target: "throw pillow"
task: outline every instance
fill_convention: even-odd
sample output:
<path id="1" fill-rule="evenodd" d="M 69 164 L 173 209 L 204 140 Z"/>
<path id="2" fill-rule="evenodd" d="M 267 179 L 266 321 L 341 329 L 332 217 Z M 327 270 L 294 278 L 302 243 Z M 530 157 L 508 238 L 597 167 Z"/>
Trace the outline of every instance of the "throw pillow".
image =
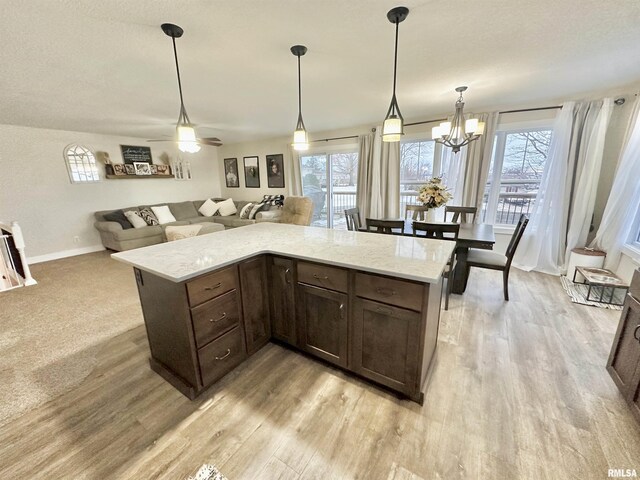
<path id="1" fill-rule="evenodd" d="M 250 214 L 254 205 L 253 203 L 249 202 L 241 209 L 239 216 L 240 219 L 248 219 L 250 218 Z"/>
<path id="2" fill-rule="evenodd" d="M 201 215 L 209 217 L 215 215 L 219 210 L 220 206 L 216 203 L 211 200 L 212 199 L 207 199 L 198 210 Z"/>
<path id="3" fill-rule="evenodd" d="M 133 225 L 134 228 L 140 228 L 148 226 L 145 220 L 141 216 L 139 212 L 131 210 L 124 212 L 124 214 L 129 222 Z"/>
<path id="4" fill-rule="evenodd" d="M 264 203 L 257 203 L 259 204 L 254 204 L 252 208 L 248 218 L 251 219 L 255 219 L 256 214 L 267 205 Z"/>
<path id="5" fill-rule="evenodd" d="M 218 203 L 219 207 L 219 212 L 221 216 L 228 216 L 236 214 L 237 210 L 237 209 L 234 202 L 233 202 L 232 198 L 230 198 Z"/>
<path id="6" fill-rule="evenodd" d="M 110 213 L 103 215 L 103 218 L 107 221 L 111 221 L 119 223 L 123 229 L 130 229 L 134 227 L 127 219 L 123 211 L 124 210 L 117 210 Z"/>
<path id="7" fill-rule="evenodd" d="M 150 226 L 159 225 L 158 219 L 156 217 L 152 210 L 148 207 L 145 207 L 139 210 L 140 215 L 146 223 Z"/>
<path id="8" fill-rule="evenodd" d="M 282 206 L 284 201 L 284 195 L 264 195 L 262 204 L 263 203 L 274 206 Z"/>
<path id="9" fill-rule="evenodd" d="M 199 224 L 192 224 L 194 225 L 174 226 L 167 226 L 165 229 L 165 234 L 168 241 L 173 241 L 191 237 L 196 236 L 200 231 L 203 226 Z"/>
<path id="10" fill-rule="evenodd" d="M 162 206 L 151 207 L 151 209 L 157 218 L 160 225 L 161 225 L 177 221 L 166 204 Z"/>

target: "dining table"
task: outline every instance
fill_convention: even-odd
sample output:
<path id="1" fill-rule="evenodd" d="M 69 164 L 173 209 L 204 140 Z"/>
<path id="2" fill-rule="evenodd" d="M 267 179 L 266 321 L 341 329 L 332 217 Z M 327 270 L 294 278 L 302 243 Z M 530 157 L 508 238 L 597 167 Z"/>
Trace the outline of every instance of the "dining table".
<path id="1" fill-rule="evenodd" d="M 460 227 L 455 251 L 456 261 L 450 281 L 452 282 L 451 293 L 460 294 L 465 292 L 468 276 L 467 261 L 468 253 L 470 248 L 492 250 L 496 241 L 493 225 L 487 224 L 475 224 L 463 223 Z M 402 232 L 397 234 L 407 236 L 413 236 L 413 224 L 414 220 L 410 219 L 386 218 L 380 220 L 404 220 L 404 226 Z M 365 227 L 360 231 L 368 231 Z"/>

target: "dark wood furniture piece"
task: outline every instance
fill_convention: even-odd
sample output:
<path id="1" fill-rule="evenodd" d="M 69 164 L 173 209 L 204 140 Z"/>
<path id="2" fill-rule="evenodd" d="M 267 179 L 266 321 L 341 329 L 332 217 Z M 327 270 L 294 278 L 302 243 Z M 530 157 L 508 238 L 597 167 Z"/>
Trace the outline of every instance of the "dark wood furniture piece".
<path id="1" fill-rule="evenodd" d="M 367 231 L 376 233 L 389 234 L 393 234 L 402 235 L 405 227 L 405 220 L 383 219 L 378 219 L 366 218 L 366 227 Z"/>
<path id="2" fill-rule="evenodd" d="M 474 224 L 477 212 L 477 207 L 450 206 L 445 205 L 445 221 L 450 221 L 463 224 L 468 223 Z M 452 214 L 452 218 L 448 220 L 448 214 Z"/>
<path id="3" fill-rule="evenodd" d="M 503 271 L 503 290 L 505 302 L 509 300 L 508 283 L 510 268 L 515 252 L 528 223 L 529 219 L 526 214 L 522 214 L 512 236 L 504 256 L 495 252 L 488 252 L 480 250 L 475 250 L 469 251 L 466 260 L 466 270 L 467 268 L 466 278 L 468 281 L 469 272 L 471 267 L 482 268 Z"/>
<path id="4" fill-rule="evenodd" d="M 460 224 L 456 223 L 433 223 L 419 222 L 413 221 L 413 236 L 423 236 L 430 238 L 453 241 L 457 242 L 460 228 Z M 449 299 L 453 269 L 455 262 L 455 250 L 454 250 L 448 263 L 448 270 L 444 272 L 443 276 L 447 279 L 446 293 L 445 298 L 445 310 L 448 310 Z"/>
<path id="5" fill-rule="evenodd" d="M 347 230 L 352 231 L 357 231 L 362 229 L 363 225 L 361 219 L 359 208 L 355 207 L 356 208 L 345 209 L 344 214 L 345 212 L 345 217 L 347 228 Z"/>
<path id="6" fill-rule="evenodd" d="M 134 267 L 151 352 L 150 367 L 192 400 L 272 339 L 389 388 L 421 404 L 429 375 L 434 365 L 439 324 L 442 283 L 429 284 L 276 255 L 260 255 L 179 283 Z"/>
<path id="7" fill-rule="evenodd" d="M 405 220 L 410 217 L 414 221 L 418 220 L 423 221 L 425 220 L 425 214 L 429 209 L 428 207 L 420 205 L 407 205 L 405 209 Z M 408 215 L 411 211 L 411 216 Z"/>
<path id="8" fill-rule="evenodd" d="M 629 406 L 636 419 L 640 423 L 640 268 L 634 272 L 629 293 L 626 296 L 624 306 L 607 365 L 607 369 Z"/>

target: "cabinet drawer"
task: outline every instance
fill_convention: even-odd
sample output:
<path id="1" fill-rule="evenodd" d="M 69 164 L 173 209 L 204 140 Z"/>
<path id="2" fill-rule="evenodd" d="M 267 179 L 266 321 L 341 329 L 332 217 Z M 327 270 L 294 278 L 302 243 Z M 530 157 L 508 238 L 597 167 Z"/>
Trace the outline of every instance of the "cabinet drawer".
<path id="1" fill-rule="evenodd" d="M 234 326 L 238 324 L 239 320 L 239 314 L 237 294 L 237 289 L 232 291 L 198 306 L 191 310 L 196 343 L 197 347 L 200 348 Z"/>
<path id="2" fill-rule="evenodd" d="M 348 274 L 347 270 L 329 266 L 304 262 L 298 262 L 297 271 L 299 282 L 341 292 L 347 292 L 348 288 Z"/>
<path id="3" fill-rule="evenodd" d="M 190 306 L 194 306 L 221 295 L 233 289 L 236 289 L 238 284 L 237 267 L 235 266 L 212 273 L 196 279 L 187 283 L 187 289 Z"/>
<path id="4" fill-rule="evenodd" d="M 246 358 L 246 351 L 242 329 L 238 326 L 202 348 L 198 352 L 201 373 L 203 385 L 207 386 L 225 375 Z"/>
<path id="5" fill-rule="evenodd" d="M 417 311 L 421 311 L 422 307 L 422 297 L 424 288 L 422 285 L 369 274 L 358 273 L 356 276 L 356 286 L 355 288 L 357 296 Z"/>

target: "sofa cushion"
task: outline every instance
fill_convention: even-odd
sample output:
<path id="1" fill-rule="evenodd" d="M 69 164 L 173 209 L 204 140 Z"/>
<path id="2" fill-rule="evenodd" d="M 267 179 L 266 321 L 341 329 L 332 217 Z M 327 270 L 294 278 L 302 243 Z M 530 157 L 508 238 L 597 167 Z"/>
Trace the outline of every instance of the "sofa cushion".
<path id="1" fill-rule="evenodd" d="M 141 216 L 139 212 L 135 210 L 124 211 L 125 216 L 133 226 L 135 228 L 143 228 L 148 226 L 145 220 Z"/>
<path id="2" fill-rule="evenodd" d="M 206 224 L 211 223 L 213 223 L 215 218 L 218 218 L 218 216 L 205 217 L 203 216 L 197 216 L 199 217 L 195 217 L 182 220 L 189 223 L 189 224 L 202 223 Z"/>
<path id="3" fill-rule="evenodd" d="M 125 215 L 123 210 L 117 210 L 110 213 L 103 215 L 103 218 L 107 221 L 117 222 L 122 226 L 123 230 L 132 229 L 133 225 L 129 221 Z"/>
<path id="4" fill-rule="evenodd" d="M 198 212 L 194 206 L 192 201 L 184 201 L 186 202 L 172 203 L 168 204 L 169 209 L 175 218 L 175 220 L 185 220 L 183 219 L 194 217 L 198 215 Z"/>
<path id="5" fill-rule="evenodd" d="M 164 205 L 160 206 L 154 206 L 150 207 L 153 212 L 157 218 L 160 225 L 168 224 L 176 221 L 177 220 L 173 215 L 170 210 L 168 205 Z"/>
<path id="6" fill-rule="evenodd" d="M 135 229 L 133 228 L 130 229 L 112 232 L 113 237 L 118 241 L 138 239 L 143 238 L 157 236 L 162 237 L 162 227 L 158 226 L 147 226 L 147 227 Z"/>
<path id="7" fill-rule="evenodd" d="M 218 216 L 214 217 L 214 222 L 221 224 L 228 228 L 233 228 L 248 225 L 255 223 L 255 220 L 241 219 L 234 215 L 235 216 L 225 216 L 227 217 L 222 216 L 218 217 Z"/>
<path id="8" fill-rule="evenodd" d="M 220 204 L 216 203 L 210 199 L 207 199 L 198 210 L 200 214 L 206 217 L 210 217 L 214 215 L 219 212 Z"/>
<path id="9" fill-rule="evenodd" d="M 236 206 L 231 198 L 228 199 L 223 201 L 219 203 L 219 211 L 221 216 L 228 216 L 236 214 L 237 210 Z"/>

